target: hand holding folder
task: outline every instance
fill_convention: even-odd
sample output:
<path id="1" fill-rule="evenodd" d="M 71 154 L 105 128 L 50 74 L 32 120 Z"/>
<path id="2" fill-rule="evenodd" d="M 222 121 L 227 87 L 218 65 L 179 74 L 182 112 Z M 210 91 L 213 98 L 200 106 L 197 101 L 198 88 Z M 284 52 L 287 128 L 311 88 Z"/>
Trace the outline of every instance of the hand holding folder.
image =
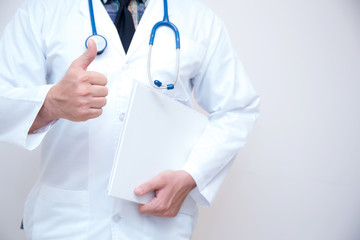
<path id="1" fill-rule="evenodd" d="M 139 206 L 139 213 L 144 214 L 148 214 L 157 216 L 170 217 L 175 217 L 178 213 L 183 204 L 185 199 L 188 195 L 191 190 L 196 187 L 196 183 L 190 174 L 185 171 L 172 171 L 168 170 L 161 173 L 154 178 L 148 182 L 141 185 L 134 190 L 137 195 L 142 195 L 156 191 L 156 198 L 154 198 L 149 202 L 145 204 Z"/>
<path id="2" fill-rule="evenodd" d="M 128 110 L 125 117 L 124 127 L 115 159 L 111 176 L 109 183 L 108 194 L 111 196 L 117 197 L 143 204 L 149 201 L 154 197 L 154 192 L 143 196 L 135 195 L 134 190 L 136 187 L 152 179 L 160 173 L 166 170 L 179 170 L 187 160 L 194 146 L 207 126 L 208 120 L 205 116 L 186 106 L 164 95 L 158 91 L 148 87 L 140 83 L 135 83 L 131 97 Z"/>

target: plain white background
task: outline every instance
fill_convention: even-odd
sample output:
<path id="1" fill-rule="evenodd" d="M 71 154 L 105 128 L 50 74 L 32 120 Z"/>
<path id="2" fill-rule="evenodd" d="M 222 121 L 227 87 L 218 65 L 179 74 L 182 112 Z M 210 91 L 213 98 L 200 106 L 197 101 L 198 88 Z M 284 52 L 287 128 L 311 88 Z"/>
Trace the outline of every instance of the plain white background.
<path id="1" fill-rule="evenodd" d="M 356 0 L 304 0 L 300 1 L 276 0 L 255 0 L 223 1 L 205 0 L 224 20 L 232 37 L 233 43 L 262 99 L 261 114 L 245 148 L 241 151 L 214 204 L 210 209 L 201 208 L 199 222 L 194 235 L 194 240 L 340 240 L 360 240 L 359 224 L 360 220 L 360 110 L 359 106 L 360 70 L 360 2 Z M 0 144 L 0 240 L 22 240 L 24 235 L 18 229 L 26 196 L 36 179 L 39 151 L 29 152 L 4 144 Z M 1 32 L 23 0 L 0 1 L 0 28 Z"/>

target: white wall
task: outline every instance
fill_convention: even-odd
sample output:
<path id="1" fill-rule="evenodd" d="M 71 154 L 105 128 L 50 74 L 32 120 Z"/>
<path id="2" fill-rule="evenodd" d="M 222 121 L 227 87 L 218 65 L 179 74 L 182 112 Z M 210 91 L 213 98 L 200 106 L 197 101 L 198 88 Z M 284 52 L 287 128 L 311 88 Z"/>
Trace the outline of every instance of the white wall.
<path id="1" fill-rule="evenodd" d="M 359 135 L 360 109 L 357 105 L 360 97 L 357 93 L 360 87 L 360 2 L 356 0 L 306 0 L 290 1 L 284 0 L 230 1 L 204 0 L 221 15 L 228 27 L 236 49 L 241 57 L 255 86 L 262 97 L 261 115 L 245 149 L 241 152 L 212 208 L 202 209 L 194 240 L 290 240 L 360 240 L 360 231 L 358 225 L 360 221 L 360 160 Z M 39 152 L 29 153 L 7 145 L 0 145 L 0 188 L 2 192 L 0 202 L 0 240 L 23 239 L 22 232 L 17 230 L 23 208 L 22 203 L 35 178 Z M 21 1 L 0 1 L 0 27 L 1 31 Z"/>
<path id="2" fill-rule="evenodd" d="M 23 231 L 19 230 L 23 212 L 23 205 L 28 193 L 35 181 L 38 173 L 37 168 L 39 161 L 40 152 L 38 150 L 31 152 L 12 146 L 5 144 L 0 144 L 0 189 L 1 193 L 0 204 L 0 240 L 20 240 L 25 239 Z M 4 0 L 0 0 L 0 35 L 2 35 L 3 30 L 14 14 L 16 10 L 24 0 L 14 0 L 8 1 Z"/>
<path id="3" fill-rule="evenodd" d="M 360 71 L 360 2 L 356 0 L 305 0 L 299 1 L 277 0 L 237 1 L 237 7 L 229 8 L 231 1 L 224 1 L 206 0 L 222 15 L 228 26 L 237 49 L 257 89 L 262 97 L 261 116 L 245 148 L 240 155 L 212 209 L 203 209 L 195 236 L 196 239 L 214 240 L 218 239 L 235 240 L 360 240 L 359 222 L 360 218 L 360 133 L 359 129 L 360 111 L 359 105 Z"/>

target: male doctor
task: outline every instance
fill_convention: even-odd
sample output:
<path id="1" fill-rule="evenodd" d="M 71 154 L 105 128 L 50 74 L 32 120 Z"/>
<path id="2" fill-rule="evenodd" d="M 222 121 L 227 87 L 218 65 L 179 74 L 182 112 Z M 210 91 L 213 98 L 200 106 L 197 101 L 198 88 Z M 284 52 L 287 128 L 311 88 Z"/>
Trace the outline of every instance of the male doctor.
<path id="1" fill-rule="evenodd" d="M 147 84 L 146 65 L 150 32 L 154 24 L 163 18 L 163 0 L 135 1 L 107 1 L 93 0 L 97 32 L 107 38 L 108 46 L 103 54 L 97 56 L 97 46 L 90 39 L 87 50 L 84 43 L 92 31 L 91 27 L 88 0 L 26 0 L 6 29 L 0 42 L 0 141 L 15 144 L 31 150 L 42 144 L 42 154 L 40 175 L 25 204 L 24 227 L 28 239 L 130 239 L 135 240 L 148 239 L 165 240 L 190 239 L 197 219 L 197 204 L 209 206 L 213 200 L 238 151 L 242 147 L 257 116 L 259 99 L 233 49 L 222 21 L 199 0 L 168 0 L 170 20 L 178 27 L 181 39 L 181 61 L 179 77 L 174 90 L 163 90 L 164 94 L 187 105 L 192 106 L 192 90 L 197 101 L 209 114 L 210 123 L 190 154 L 183 167 L 177 171 L 166 171 L 133 190 L 138 196 L 155 190 L 157 196 L 147 204 L 140 205 L 120 199 L 107 196 L 107 185 L 117 145 L 123 126 L 123 121 L 133 80 Z M 152 73 L 155 79 L 175 79 L 174 62 L 175 56 L 173 31 L 159 30 L 154 44 L 152 62 Z M 129 16 L 133 21 L 129 26 Z"/>

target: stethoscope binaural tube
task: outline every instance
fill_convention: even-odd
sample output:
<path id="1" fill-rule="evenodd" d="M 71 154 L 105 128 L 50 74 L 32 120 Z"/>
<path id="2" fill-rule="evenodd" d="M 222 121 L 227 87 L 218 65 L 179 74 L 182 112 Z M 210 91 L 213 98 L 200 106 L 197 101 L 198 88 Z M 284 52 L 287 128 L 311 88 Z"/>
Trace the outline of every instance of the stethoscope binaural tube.
<path id="1" fill-rule="evenodd" d="M 88 48 L 88 43 L 89 39 L 95 40 L 93 41 L 95 42 L 97 49 L 97 55 L 99 55 L 103 53 L 107 47 L 107 41 L 105 37 L 101 35 L 98 35 L 97 32 L 95 21 L 93 6 L 93 4 L 92 0 L 88 0 L 89 6 L 90 17 L 92 29 L 93 34 L 86 39 L 85 44 L 86 48 Z"/>
<path id="2" fill-rule="evenodd" d="M 167 0 L 164 0 L 164 16 L 163 20 L 155 24 L 153 28 L 150 36 L 148 58 L 147 64 L 148 80 L 152 86 L 158 89 L 165 89 L 170 90 L 174 89 L 174 87 L 178 79 L 180 67 L 180 36 L 179 32 L 177 28 L 174 24 L 169 21 L 168 10 L 168 4 Z M 175 35 L 176 53 L 176 76 L 174 81 L 172 84 L 168 84 L 164 86 L 161 81 L 157 80 L 153 81 L 151 75 L 151 58 L 152 48 L 154 41 L 157 29 L 162 26 L 168 27 L 173 30 Z M 85 44 L 86 48 L 88 48 L 88 43 L 89 39 L 94 40 L 97 48 L 97 56 L 103 53 L 107 47 L 107 41 L 105 37 L 97 34 L 92 0 L 88 0 L 90 17 L 92 29 L 93 34 L 86 39 Z"/>
<path id="3" fill-rule="evenodd" d="M 163 20 L 156 23 L 153 28 L 150 36 L 149 47 L 147 66 L 148 78 L 149 81 L 152 86 L 159 89 L 165 89 L 170 90 L 174 89 L 174 87 L 178 79 L 180 66 L 180 36 L 179 32 L 177 28 L 174 24 L 169 21 L 167 0 L 164 0 L 164 16 Z M 162 82 L 158 80 L 153 81 L 151 75 L 151 58 L 152 48 L 154 41 L 157 29 L 162 26 L 164 26 L 168 27 L 173 30 L 175 35 L 176 51 L 176 77 L 173 83 L 172 84 L 168 84 L 165 86 L 163 86 Z"/>

